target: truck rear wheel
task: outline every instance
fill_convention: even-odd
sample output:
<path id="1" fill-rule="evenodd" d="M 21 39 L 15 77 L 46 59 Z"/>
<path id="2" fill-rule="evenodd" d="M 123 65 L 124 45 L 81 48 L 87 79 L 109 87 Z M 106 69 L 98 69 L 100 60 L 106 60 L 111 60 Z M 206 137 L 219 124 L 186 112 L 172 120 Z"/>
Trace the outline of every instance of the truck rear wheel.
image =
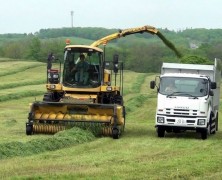
<path id="1" fill-rule="evenodd" d="M 158 137 L 164 137 L 165 135 L 165 128 L 160 126 L 159 127 L 158 125 L 157 130 Z"/>

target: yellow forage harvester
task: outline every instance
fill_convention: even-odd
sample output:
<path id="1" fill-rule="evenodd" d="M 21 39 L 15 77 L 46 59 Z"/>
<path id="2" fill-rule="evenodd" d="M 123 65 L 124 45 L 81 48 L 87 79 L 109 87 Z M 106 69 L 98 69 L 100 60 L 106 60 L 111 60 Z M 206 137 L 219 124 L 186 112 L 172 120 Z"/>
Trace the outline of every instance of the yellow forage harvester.
<path id="1" fill-rule="evenodd" d="M 36 101 L 31 104 L 27 123 L 26 124 L 26 134 L 29 135 L 40 133 L 47 134 L 53 134 L 59 131 L 67 129 L 75 126 L 93 129 L 96 129 L 98 133 L 118 139 L 120 135 L 124 130 L 125 124 L 125 109 L 123 103 L 122 91 L 123 70 L 123 62 L 119 61 L 118 55 L 114 55 L 112 61 L 108 61 L 106 60 L 102 49 L 93 46 L 79 45 L 72 45 L 68 44 L 65 48 L 64 53 L 64 62 L 52 63 L 53 67 L 57 65 L 58 69 L 54 68 L 47 69 L 47 82 L 46 86 L 47 90 L 41 102 Z"/>

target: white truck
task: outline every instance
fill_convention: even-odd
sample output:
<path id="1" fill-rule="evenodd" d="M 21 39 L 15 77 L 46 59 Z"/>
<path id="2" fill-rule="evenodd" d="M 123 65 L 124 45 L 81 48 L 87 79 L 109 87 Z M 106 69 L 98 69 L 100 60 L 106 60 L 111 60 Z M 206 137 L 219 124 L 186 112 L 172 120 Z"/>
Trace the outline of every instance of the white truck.
<path id="1" fill-rule="evenodd" d="M 157 131 L 158 137 L 164 137 L 166 132 L 175 132 L 175 133 L 188 130 L 194 130 L 201 134 L 201 139 L 207 139 L 208 134 L 215 134 L 218 129 L 218 116 L 220 96 L 220 81 L 221 73 L 218 64 L 219 59 L 215 59 L 214 65 L 185 64 L 173 63 L 163 63 L 161 70 L 161 75 L 156 77 L 155 80 L 150 82 L 150 88 L 153 89 L 157 87 L 158 96 L 157 99 L 157 104 L 155 126 Z"/>

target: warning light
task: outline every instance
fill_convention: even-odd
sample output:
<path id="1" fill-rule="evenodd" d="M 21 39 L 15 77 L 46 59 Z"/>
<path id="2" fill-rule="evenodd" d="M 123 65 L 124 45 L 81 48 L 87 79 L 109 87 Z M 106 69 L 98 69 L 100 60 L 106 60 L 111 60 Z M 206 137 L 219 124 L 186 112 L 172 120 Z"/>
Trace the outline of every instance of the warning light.
<path id="1" fill-rule="evenodd" d="M 108 41 L 103 41 L 103 45 L 106 46 Z"/>
<path id="2" fill-rule="evenodd" d="M 71 42 L 70 39 L 66 39 L 66 45 L 70 45 Z"/>

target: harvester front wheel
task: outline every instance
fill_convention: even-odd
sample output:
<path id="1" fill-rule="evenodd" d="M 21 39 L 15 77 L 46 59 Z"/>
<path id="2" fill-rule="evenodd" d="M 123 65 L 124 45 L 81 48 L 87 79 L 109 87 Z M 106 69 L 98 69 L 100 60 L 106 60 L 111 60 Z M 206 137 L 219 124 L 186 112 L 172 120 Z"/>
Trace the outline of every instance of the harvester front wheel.
<path id="1" fill-rule="evenodd" d="M 53 101 L 52 97 L 52 93 L 45 93 L 43 99 L 43 101 L 48 102 L 49 102 Z"/>
<path id="2" fill-rule="evenodd" d="M 112 135 L 113 139 L 119 139 L 120 135 L 120 132 L 118 128 L 113 128 L 112 131 Z"/>

